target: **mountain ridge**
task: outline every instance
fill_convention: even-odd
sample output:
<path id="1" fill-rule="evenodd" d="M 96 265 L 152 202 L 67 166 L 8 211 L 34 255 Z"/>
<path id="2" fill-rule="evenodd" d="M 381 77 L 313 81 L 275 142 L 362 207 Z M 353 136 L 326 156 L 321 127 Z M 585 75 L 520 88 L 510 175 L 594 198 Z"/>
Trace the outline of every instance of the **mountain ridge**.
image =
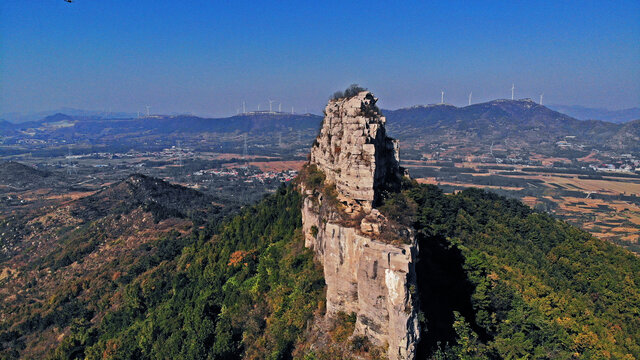
<path id="1" fill-rule="evenodd" d="M 593 108 L 585 106 L 575 105 L 568 105 L 550 104 L 548 107 L 555 110 L 569 115 L 581 120 L 600 120 L 617 123 L 625 123 L 640 118 L 640 107 L 634 107 L 617 110 L 611 110 L 603 108 Z"/>
<path id="2" fill-rule="evenodd" d="M 518 142 L 523 142 L 531 151 L 543 143 L 553 146 L 556 141 L 563 140 L 567 136 L 571 136 L 586 144 L 603 146 L 616 149 L 640 150 L 640 145 L 630 142 L 617 142 L 613 139 L 618 135 L 630 132 L 636 136 L 636 127 L 624 128 L 624 124 L 618 124 L 595 120 L 579 120 L 553 110 L 529 100 L 496 100 L 488 102 L 459 107 L 448 105 L 440 105 L 384 111 L 390 123 L 389 131 L 401 140 L 420 138 L 456 136 L 462 139 L 474 139 L 484 141 L 501 141 L 508 139 Z"/>
<path id="3" fill-rule="evenodd" d="M 499 99 L 493 101 L 460 107 L 447 104 L 421 105 L 393 110 L 381 110 L 390 121 L 389 131 L 395 138 L 408 143 L 420 143 L 427 139 L 433 143 L 448 139 L 460 142 L 482 143 L 485 148 L 493 142 L 509 141 L 533 152 L 542 150 L 551 155 L 555 150 L 556 143 L 572 136 L 576 145 L 599 150 L 611 150 L 629 152 L 640 151 L 640 143 L 632 140 L 640 136 L 640 129 L 633 125 L 619 124 L 598 120 L 579 120 L 536 103 L 530 99 L 516 100 Z M 63 114 L 55 114 L 39 121 L 16 124 L 0 123 L 4 137 L 3 151 L 11 153 L 28 151 L 28 147 L 11 148 L 11 146 L 36 140 L 51 141 L 59 143 L 77 142 L 99 143 L 102 148 L 115 141 L 121 147 L 149 147 L 169 134 L 173 136 L 212 133 L 232 134 L 236 133 L 252 133 L 266 136 L 263 141 L 270 141 L 286 132 L 291 137 L 296 132 L 310 142 L 322 119 L 319 115 L 258 112 L 222 118 L 203 118 L 187 115 L 157 116 L 129 119 L 111 119 L 74 117 Z"/>

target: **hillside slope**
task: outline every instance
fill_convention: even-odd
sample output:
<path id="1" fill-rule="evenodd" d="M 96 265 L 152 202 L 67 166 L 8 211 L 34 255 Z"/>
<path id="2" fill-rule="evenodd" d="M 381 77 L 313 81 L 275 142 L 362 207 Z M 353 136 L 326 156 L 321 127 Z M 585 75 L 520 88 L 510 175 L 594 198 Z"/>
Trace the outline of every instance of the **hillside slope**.
<path id="1" fill-rule="evenodd" d="M 0 262 L 0 335 L 1 355 L 11 357 L 40 358 L 60 341 L 76 318 L 90 319 L 94 317 L 102 317 L 107 309 L 119 303 L 118 291 L 147 269 L 173 257 L 181 251 L 182 247 L 197 240 L 191 234 L 191 228 L 205 224 L 212 227 L 234 207 L 224 208 L 216 204 L 220 200 L 195 191 L 141 175 L 133 175 L 91 195 L 51 207 L 49 206 L 0 218 L 0 240 L 3 252 Z"/>
<path id="2" fill-rule="evenodd" d="M 419 290 L 424 332 L 420 346 L 421 358 L 454 359 L 510 358 L 559 359 L 639 358 L 640 260 L 627 251 L 594 238 L 582 231 L 531 210 L 517 202 L 476 190 L 470 190 L 454 195 L 445 195 L 434 186 L 405 185 L 405 191 L 388 199 L 380 209 L 397 221 L 414 224 L 418 232 L 422 255 L 418 264 Z M 162 357 L 198 359 L 203 358 L 282 358 L 331 359 L 338 355 L 355 358 L 368 357 L 359 339 L 346 336 L 339 326 L 331 331 L 331 339 L 348 352 L 314 350 L 304 329 L 322 302 L 322 274 L 313 264 L 311 253 L 303 248 L 299 214 L 300 196 L 291 189 L 283 189 L 210 232 L 197 230 L 189 237 L 197 239 L 163 262 L 154 262 L 124 284 L 112 290 L 115 301 L 100 318 L 88 313 L 76 313 L 52 358 L 100 357 L 139 359 Z M 4 331 L 3 340 L 12 333 Z"/>
<path id="3" fill-rule="evenodd" d="M 611 110 L 600 108 L 592 108 L 574 105 L 549 105 L 549 107 L 554 110 L 566 114 L 580 120 L 590 120 L 594 119 L 617 123 L 623 123 L 640 118 L 640 108 L 636 107 L 618 110 Z"/>
<path id="4" fill-rule="evenodd" d="M 632 121 L 630 121 L 624 124 L 608 142 L 611 145 L 616 148 L 633 149 L 638 147 L 640 143 L 640 119 Z"/>
<path id="5" fill-rule="evenodd" d="M 190 236 L 193 240 L 173 257 L 161 262 L 154 262 L 116 291 L 114 304 L 108 308 L 105 315 L 97 318 L 89 314 L 82 314 L 71 322 L 70 331 L 56 350 L 50 353 L 50 358 L 112 358 L 135 359 L 167 358 L 178 359 L 265 359 L 285 359 L 290 357 L 308 322 L 319 307 L 323 286 L 322 275 L 314 263 L 310 251 L 304 249 L 300 228 L 300 195 L 291 187 L 284 188 L 219 226 L 209 226 L 203 230 L 196 229 Z"/>
<path id="6" fill-rule="evenodd" d="M 61 180 L 52 174 L 14 161 L 10 161 L 0 163 L 0 192 L 7 190 L 21 190 L 29 188 L 39 188 L 57 186 L 63 185 L 62 184 Z"/>
<path id="7" fill-rule="evenodd" d="M 594 237 L 585 232 L 529 208 L 516 201 L 474 189 L 447 196 L 434 186 L 412 184 L 399 195 L 391 196 L 381 210 L 401 221 L 413 224 L 418 232 L 421 257 L 418 267 L 418 288 L 427 329 L 423 335 L 420 353 L 441 358 L 461 358 L 486 359 L 503 358 L 564 359 L 640 358 L 640 260 L 628 251 Z"/>

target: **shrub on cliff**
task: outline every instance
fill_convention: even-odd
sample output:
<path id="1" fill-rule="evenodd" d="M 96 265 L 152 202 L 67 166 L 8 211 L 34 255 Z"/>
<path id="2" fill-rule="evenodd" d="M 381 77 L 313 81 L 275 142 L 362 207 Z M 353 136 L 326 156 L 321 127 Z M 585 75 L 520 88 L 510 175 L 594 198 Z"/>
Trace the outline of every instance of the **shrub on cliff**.
<path id="1" fill-rule="evenodd" d="M 298 176 L 297 181 L 305 186 L 306 189 L 313 190 L 320 190 L 324 186 L 326 176 L 324 174 L 315 164 L 306 164 L 300 171 Z"/>
<path id="2" fill-rule="evenodd" d="M 351 84 L 350 86 L 343 91 L 337 91 L 333 94 L 331 98 L 332 100 L 336 100 L 344 98 L 349 98 L 355 96 L 359 93 L 363 91 L 367 91 L 367 89 L 358 85 L 359 84 Z"/>

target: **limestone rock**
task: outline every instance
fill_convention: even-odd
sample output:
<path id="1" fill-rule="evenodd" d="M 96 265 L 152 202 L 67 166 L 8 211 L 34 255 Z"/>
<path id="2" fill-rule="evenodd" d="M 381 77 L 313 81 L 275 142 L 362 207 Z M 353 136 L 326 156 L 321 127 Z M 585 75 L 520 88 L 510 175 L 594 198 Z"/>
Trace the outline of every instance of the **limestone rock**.
<path id="1" fill-rule="evenodd" d="M 386 118 L 381 114 L 376 106 L 377 99 L 369 91 L 364 91 L 353 97 L 329 101 L 325 109 L 325 117 L 319 134 L 312 148 L 310 161 L 324 171 L 328 181 L 335 183 L 337 191 L 346 198 L 354 200 L 369 210 L 378 199 L 380 191 L 385 187 L 398 188 L 403 173 L 399 166 L 398 141 L 387 137 L 385 129 Z"/>
<path id="2" fill-rule="evenodd" d="M 387 219 L 375 208 L 382 190 L 399 190 L 403 170 L 398 165 L 398 142 L 386 136 L 385 119 L 375 105 L 376 100 L 370 92 L 364 91 L 353 97 L 330 101 L 325 110 L 326 115 L 319 135 L 312 149 L 310 162 L 325 174 L 326 181 L 335 184 L 342 209 L 335 209 L 325 205 L 322 194 L 303 189 L 302 221 L 306 247 L 313 249 L 319 262 L 323 264 L 327 293 L 327 316 L 331 317 L 340 312 L 355 313 L 357 317 L 354 335 L 365 335 L 374 345 L 386 347 L 389 360 L 414 359 L 416 345 L 419 339 L 419 328 L 416 299 L 413 294 L 416 287 L 415 260 L 418 254 L 418 248 L 411 229 L 405 229 L 409 240 L 406 244 L 391 244 L 380 240 L 380 234 Z M 338 212 L 355 221 L 345 224 Z"/>
<path id="3" fill-rule="evenodd" d="M 419 326 L 417 318 L 417 307 L 411 289 L 415 289 L 416 284 L 415 261 L 418 250 L 416 243 L 399 245 L 387 244 L 376 239 L 359 233 L 357 229 L 330 222 L 325 223 L 312 199 L 306 198 L 303 204 L 302 215 L 306 246 L 314 249 L 317 258 L 324 266 L 324 275 L 327 288 L 327 316 L 333 316 L 339 312 L 355 313 L 357 317 L 354 335 L 363 335 L 368 337 L 373 344 L 380 346 L 388 345 L 388 356 L 390 360 L 403 359 L 413 359 L 415 355 L 415 347 L 419 337 Z M 315 233 L 311 230 L 314 226 L 319 230 Z"/>
<path id="4" fill-rule="evenodd" d="M 377 210 L 373 209 L 370 213 L 361 220 L 360 227 L 360 231 L 370 236 L 376 236 L 380 235 L 381 227 L 385 220 L 384 216 Z"/>

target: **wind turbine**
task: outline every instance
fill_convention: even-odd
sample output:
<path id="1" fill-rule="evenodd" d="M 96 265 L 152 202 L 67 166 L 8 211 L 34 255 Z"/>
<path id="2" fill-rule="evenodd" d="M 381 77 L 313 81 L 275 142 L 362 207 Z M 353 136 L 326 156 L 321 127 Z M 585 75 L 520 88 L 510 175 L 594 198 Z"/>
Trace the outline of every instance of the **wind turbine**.
<path id="1" fill-rule="evenodd" d="M 146 114 L 148 118 L 150 115 L 150 106 L 146 106 Z"/>
<path id="2" fill-rule="evenodd" d="M 444 104 L 444 90 L 441 90 L 441 104 Z"/>
<path id="3" fill-rule="evenodd" d="M 269 103 L 269 112 L 272 112 L 272 103 L 276 101 L 272 100 L 269 99 L 268 101 Z"/>
<path id="4" fill-rule="evenodd" d="M 514 100 L 514 94 L 515 86 L 516 85 L 512 84 L 511 93 L 511 100 Z"/>
<path id="5" fill-rule="evenodd" d="M 242 106 L 243 111 L 243 115 L 244 113 L 245 115 L 246 111 L 245 101 L 243 101 L 243 106 L 242 104 L 243 108 Z"/>
<path id="6" fill-rule="evenodd" d="M 540 103 L 538 104 L 543 105 L 543 95 L 545 94 L 541 93 L 540 96 Z"/>
<path id="7" fill-rule="evenodd" d="M 279 108 L 278 112 L 281 113 L 282 111 L 281 112 L 282 107 L 282 103 L 279 103 Z"/>
<path id="8" fill-rule="evenodd" d="M 473 92 L 470 92 L 468 101 L 468 105 L 471 105 L 472 93 Z"/>
<path id="9" fill-rule="evenodd" d="M 292 105 L 291 112 L 292 116 L 294 113 L 294 108 Z"/>

